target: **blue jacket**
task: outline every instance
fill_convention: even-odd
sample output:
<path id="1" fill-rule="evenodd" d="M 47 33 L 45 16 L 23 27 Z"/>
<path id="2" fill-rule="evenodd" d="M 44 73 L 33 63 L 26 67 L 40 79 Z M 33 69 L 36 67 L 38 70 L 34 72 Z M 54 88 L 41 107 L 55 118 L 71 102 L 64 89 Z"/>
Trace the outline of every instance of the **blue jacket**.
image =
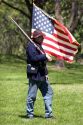
<path id="1" fill-rule="evenodd" d="M 46 65 L 47 59 L 45 54 L 41 54 L 39 50 L 35 47 L 33 43 L 29 42 L 26 49 L 27 59 L 27 63 L 31 64 L 33 66 L 38 68 L 38 70 L 37 74 L 29 75 L 28 73 L 28 78 L 32 78 L 34 80 L 40 80 L 48 74 L 47 68 Z M 38 45 L 41 50 L 44 51 L 42 47 L 39 45 Z"/>

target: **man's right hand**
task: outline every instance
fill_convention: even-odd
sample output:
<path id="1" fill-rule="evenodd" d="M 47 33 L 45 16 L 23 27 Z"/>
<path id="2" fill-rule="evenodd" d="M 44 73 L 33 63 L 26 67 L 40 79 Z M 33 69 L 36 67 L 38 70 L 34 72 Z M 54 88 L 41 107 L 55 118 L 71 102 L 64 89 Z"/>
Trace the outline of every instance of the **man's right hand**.
<path id="1" fill-rule="evenodd" d="M 49 60 L 47 61 L 52 61 L 52 59 L 50 55 L 46 53 L 46 58 Z"/>

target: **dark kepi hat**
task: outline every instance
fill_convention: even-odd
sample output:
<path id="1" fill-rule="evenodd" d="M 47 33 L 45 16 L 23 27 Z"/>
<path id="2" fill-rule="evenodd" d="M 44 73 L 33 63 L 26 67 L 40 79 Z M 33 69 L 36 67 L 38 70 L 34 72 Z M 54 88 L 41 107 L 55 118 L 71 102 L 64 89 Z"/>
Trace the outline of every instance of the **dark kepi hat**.
<path id="1" fill-rule="evenodd" d="M 40 36 L 44 36 L 44 34 L 39 30 L 35 30 L 33 33 L 33 38 L 36 38 Z"/>

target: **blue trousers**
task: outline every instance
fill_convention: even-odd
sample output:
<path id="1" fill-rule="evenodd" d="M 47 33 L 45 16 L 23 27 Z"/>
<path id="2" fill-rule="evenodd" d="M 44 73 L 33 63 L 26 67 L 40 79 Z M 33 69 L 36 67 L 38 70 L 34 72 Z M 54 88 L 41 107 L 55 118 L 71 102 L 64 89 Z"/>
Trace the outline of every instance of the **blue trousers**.
<path id="1" fill-rule="evenodd" d="M 47 117 L 51 115 L 52 115 L 52 101 L 53 91 L 48 81 L 49 80 L 42 81 L 44 82 L 39 81 L 35 81 L 31 79 L 29 79 L 29 87 L 28 91 L 27 104 L 27 115 L 30 116 L 34 116 L 34 102 L 35 102 L 38 89 L 41 91 L 44 101 L 45 107 L 45 117 Z"/>

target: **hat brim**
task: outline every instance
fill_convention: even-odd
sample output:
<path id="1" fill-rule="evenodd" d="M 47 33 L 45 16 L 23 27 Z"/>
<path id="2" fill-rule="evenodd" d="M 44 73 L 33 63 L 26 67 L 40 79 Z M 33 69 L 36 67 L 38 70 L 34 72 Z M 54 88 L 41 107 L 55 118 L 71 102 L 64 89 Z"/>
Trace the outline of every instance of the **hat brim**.
<path id="1" fill-rule="evenodd" d="M 32 38 L 37 38 L 41 36 L 45 37 L 45 34 L 41 33 L 42 34 L 37 34 L 35 37 L 33 34 Z"/>

